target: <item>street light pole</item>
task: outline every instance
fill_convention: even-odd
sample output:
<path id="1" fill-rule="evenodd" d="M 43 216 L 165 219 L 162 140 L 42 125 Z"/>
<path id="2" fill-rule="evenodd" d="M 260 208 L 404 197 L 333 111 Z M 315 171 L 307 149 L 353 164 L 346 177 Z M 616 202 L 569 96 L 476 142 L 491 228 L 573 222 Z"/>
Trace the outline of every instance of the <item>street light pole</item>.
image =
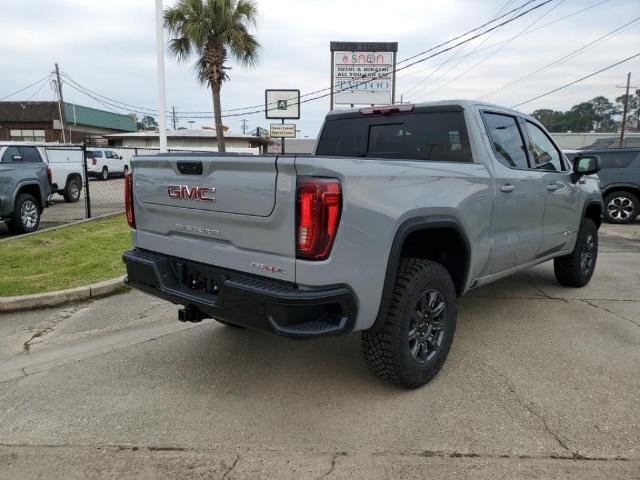
<path id="1" fill-rule="evenodd" d="M 163 14 L 163 4 L 162 0 L 156 0 L 155 4 L 156 12 L 156 39 L 157 61 L 158 89 L 159 128 L 159 145 L 161 154 L 167 152 L 166 113 L 165 84 L 164 49 Z"/>

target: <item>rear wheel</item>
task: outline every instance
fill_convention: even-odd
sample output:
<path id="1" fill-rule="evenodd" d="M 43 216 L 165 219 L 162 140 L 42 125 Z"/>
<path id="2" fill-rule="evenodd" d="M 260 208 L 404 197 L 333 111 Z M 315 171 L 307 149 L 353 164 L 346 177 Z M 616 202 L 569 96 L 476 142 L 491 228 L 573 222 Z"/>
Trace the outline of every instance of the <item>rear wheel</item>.
<path id="1" fill-rule="evenodd" d="M 456 326 L 457 308 L 456 291 L 450 275 L 442 265 L 428 260 L 409 258 L 402 260 L 393 290 L 388 311 L 384 320 L 384 324 L 363 332 L 362 337 L 362 344 L 364 355 L 369 366 L 377 376 L 407 388 L 417 388 L 427 383 L 437 375 L 446 359 L 452 343 Z"/>
<path id="2" fill-rule="evenodd" d="M 611 223 L 622 224 L 627 224 L 633 222 L 637 217 L 640 212 L 640 204 L 636 196 L 626 191 L 616 191 L 607 195 L 605 199 L 605 208 L 604 215 L 607 221 Z"/>
<path id="3" fill-rule="evenodd" d="M 11 232 L 15 234 L 21 234 L 30 233 L 36 231 L 40 222 L 40 208 L 38 203 L 35 198 L 30 194 L 22 193 L 17 196 L 13 217 L 8 226 Z"/>
<path id="4" fill-rule="evenodd" d="M 572 253 L 566 256 L 556 258 L 554 261 L 554 273 L 559 283 L 565 286 L 576 287 L 582 287 L 588 284 L 594 272 L 598 253 L 598 231 L 594 221 L 588 218 L 584 218 L 580 227 L 576 244 Z"/>
<path id="5" fill-rule="evenodd" d="M 81 193 L 82 187 L 81 180 L 77 177 L 73 177 L 68 179 L 63 195 L 66 202 L 70 203 L 74 203 L 79 201 Z"/>
<path id="6" fill-rule="evenodd" d="M 103 182 L 104 181 L 108 180 L 109 176 L 108 168 L 105 166 L 104 166 L 100 174 L 100 178 Z"/>

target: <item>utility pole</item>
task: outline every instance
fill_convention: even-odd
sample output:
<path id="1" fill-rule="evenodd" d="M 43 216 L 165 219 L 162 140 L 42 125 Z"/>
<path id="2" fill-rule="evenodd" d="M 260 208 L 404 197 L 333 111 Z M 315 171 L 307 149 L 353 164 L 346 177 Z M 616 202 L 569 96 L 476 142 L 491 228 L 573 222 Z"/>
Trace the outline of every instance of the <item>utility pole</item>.
<path id="1" fill-rule="evenodd" d="M 246 130 L 247 124 L 248 121 L 246 119 L 242 119 L 241 121 L 242 125 L 242 130 L 243 134 L 246 134 Z"/>
<path id="2" fill-rule="evenodd" d="M 55 70 L 58 95 L 58 103 L 59 113 L 62 131 L 62 137 L 63 143 L 66 143 L 65 126 L 66 122 L 64 116 L 64 103 L 62 91 L 62 86 L 59 72 L 59 68 L 58 63 L 55 63 Z"/>
<path id="3" fill-rule="evenodd" d="M 175 106 L 172 106 L 172 118 L 173 130 L 176 130 L 177 126 L 176 114 L 175 110 Z"/>
<path id="4" fill-rule="evenodd" d="M 621 128 L 619 147 L 622 148 L 624 147 L 624 138 L 627 118 L 628 106 L 629 95 L 629 91 L 631 87 L 630 84 L 631 72 L 628 72 L 626 86 L 616 86 L 616 88 L 625 88 L 626 92 L 624 98 L 623 114 Z M 634 86 L 633 88 L 638 88 Z"/>

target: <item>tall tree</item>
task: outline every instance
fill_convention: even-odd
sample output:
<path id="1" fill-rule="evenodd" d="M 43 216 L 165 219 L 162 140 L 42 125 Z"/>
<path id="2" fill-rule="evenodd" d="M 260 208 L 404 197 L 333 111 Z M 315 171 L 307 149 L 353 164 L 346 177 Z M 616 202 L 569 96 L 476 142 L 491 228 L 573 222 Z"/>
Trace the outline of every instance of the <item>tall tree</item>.
<path id="1" fill-rule="evenodd" d="M 634 95 L 630 94 L 628 100 L 628 124 L 632 126 L 635 130 L 640 128 L 640 89 Z M 619 111 L 622 111 L 624 107 L 624 102 L 626 95 L 623 95 L 616 98 L 616 105 Z"/>
<path id="2" fill-rule="evenodd" d="M 143 119 L 137 123 L 138 129 L 139 130 L 154 130 L 158 128 L 158 124 L 156 120 L 151 116 L 150 115 L 146 115 L 141 118 Z"/>
<path id="3" fill-rule="evenodd" d="M 223 82 L 229 79 L 227 72 L 230 68 L 226 65 L 229 55 L 245 66 L 253 66 L 257 62 L 260 46 L 257 40 L 248 30 L 256 26 L 257 6 L 252 0 L 179 0 L 174 6 L 166 8 L 164 12 L 164 24 L 169 34 L 169 53 L 180 61 L 187 62 L 193 54 L 196 58 L 195 68 L 199 81 L 211 88 L 218 146 L 220 152 L 226 151 L 221 112 L 221 103 L 220 94 Z"/>
<path id="4" fill-rule="evenodd" d="M 606 128 L 611 128 L 612 122 L 612 116 L 619 113 L 616 109 L 614 104 L 604 96 L 598 96 L 589 101 L 592 106 L 593 114 L 593 119 L 595 123 L 595 127 L 596 131 L 603 131 L 608 129 Z"/>

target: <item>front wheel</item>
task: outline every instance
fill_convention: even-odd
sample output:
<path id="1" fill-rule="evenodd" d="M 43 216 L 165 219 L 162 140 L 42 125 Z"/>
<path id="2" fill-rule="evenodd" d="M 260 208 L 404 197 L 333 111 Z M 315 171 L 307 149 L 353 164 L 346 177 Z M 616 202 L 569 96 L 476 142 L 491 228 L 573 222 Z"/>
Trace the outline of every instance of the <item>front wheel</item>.
<path id="1" fill-rule="evenodd" d="M 389 307 L 382 325 L 374 327 L 362 333 L 362 344 L 364 355 L 369 366 L 377 376 L 407 388 L 416 388 L 425 384 L 435 377 L 445 362 L 452 343 L 456 327 L 457 309 L 456 291 L 450 275 L 441 264 L 422 259 L 408 258 L 402 260 L 391 296 Z"/>
<path id="2" fill-rule="evenodd" d="M 588 284 L 593 274 L 595 269 L 598 251 L 598 231 L 594 221 L 588 218 L 584 218 L 580 227 L 576 244 L 572 253 L 568 255 L 554 259 L 554 271 L 556 278 L 561 285 L 572 287 L 582 287 Z"/>
<path id="3" fill-rule="evenodd" d="M 627 224 L 633 222 L 637 217 L 640 212 L 640 205 L 638 199 L 635 195 L 625 191 L 616 191 L 607 195 L 604 202 L 605 206 L 604 217 L 609 223 L 622 224 Z"/>

